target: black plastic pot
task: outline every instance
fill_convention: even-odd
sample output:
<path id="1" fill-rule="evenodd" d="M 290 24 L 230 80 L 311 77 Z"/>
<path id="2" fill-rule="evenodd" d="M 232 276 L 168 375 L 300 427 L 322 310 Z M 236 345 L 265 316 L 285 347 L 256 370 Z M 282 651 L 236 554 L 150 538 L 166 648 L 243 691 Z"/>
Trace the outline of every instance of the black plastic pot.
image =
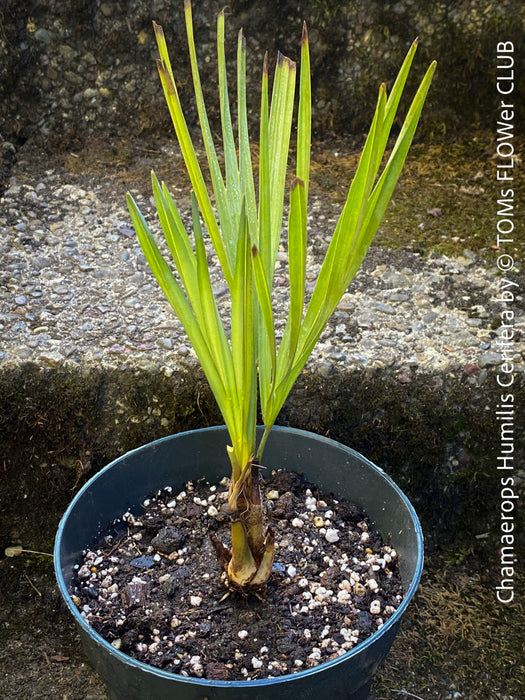
<path id="1" fill-rule="evenodd" d="M 69 596 L 74 564 L 79 562 L 82 550 L 91 543 L 99 529 L 129 509 L 139 515 L 140 505 L 147 494 L 167 485 L 178 487 L 185 481 L 205 476 L 212 483 L 230 472 L 225 447 L 229 440 L 226 430 L 220 427 L 186 432 L 153 442 L 120 457 L 94 476 L 78 493 L 61 520 L 55 543 L 55 570 L 60 591 L 77 624 L 84 648 L 93 666 L 106 684 L 113 700 L 290 700 L 366 700 L 375 671 L 389 650 L 399 627 L 400 619 L 417 588 L 423 565 L 423 539 L 419 521 L 409 501 L 393 481 L 379 468 L 351 449 L 326 438 L 295 429 L 274 428 L 264 454 L 264 466 L 301 472 L 321 489 L 352 500 L 363 507 L 384 537 L 391 535 L 393 545 L 399 554 L 401 574 L 406 594 L 399 608 L 377 632 L 343 656 L 314 668 L 273 679 L 234 682 L 189 678 L 157 669 L 135 660 L 116 649 L 96 634 L 81 616 Z"/>

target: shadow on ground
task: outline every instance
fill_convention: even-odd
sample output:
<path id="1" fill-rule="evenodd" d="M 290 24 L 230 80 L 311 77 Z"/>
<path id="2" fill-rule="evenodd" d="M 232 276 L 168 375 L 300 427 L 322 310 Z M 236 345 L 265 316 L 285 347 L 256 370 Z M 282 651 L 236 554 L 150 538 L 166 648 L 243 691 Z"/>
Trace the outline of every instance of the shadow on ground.
<path id="1" fill-rule="evenodd" d="M 469 573 L 472 563 L 467 560 L 460 564 L 448 564 L 439 556 L 430 556 L 419 592 L 403 619 L 401 631 L 388 658 L 381 667 L 373 687 L 373 697 L 377 700 L 399 700 L 403 698 L 420 698 L 424 700 L 522 700 L 525 696 L 522 631 L 525 620 L 523 580 L 519 581 L 520 590 L 515 590 L 519 603 L 506 607 L 495 602 L 494 589 L 489 576 Z M 45 699 L 82 700 L 105 700 L 107 693 L 83 653 L 71 619 L 59 597 L 55 584 L 51 558 L 34 555 L 22 555 L 16 559 L 0 560 L 0 594 L 4 602 L 0 614 L 0 680 L 3 700 Z"/>

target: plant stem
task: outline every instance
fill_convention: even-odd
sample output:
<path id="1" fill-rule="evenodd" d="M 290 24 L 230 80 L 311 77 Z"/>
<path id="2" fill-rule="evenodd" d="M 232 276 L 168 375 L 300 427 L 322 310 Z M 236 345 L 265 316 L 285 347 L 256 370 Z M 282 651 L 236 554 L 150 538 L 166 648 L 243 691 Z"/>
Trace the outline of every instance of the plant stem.
<path id="1" fill-rule="evenodd" d="M 261 460 L 264 449 L 266 445 L 267 440 L 271 431 L 272 427 L 267 425 L 265 428 L 264 432 L 258 447 L 257 454 L 256 458 L 258 463 L 261 464 Z"/>

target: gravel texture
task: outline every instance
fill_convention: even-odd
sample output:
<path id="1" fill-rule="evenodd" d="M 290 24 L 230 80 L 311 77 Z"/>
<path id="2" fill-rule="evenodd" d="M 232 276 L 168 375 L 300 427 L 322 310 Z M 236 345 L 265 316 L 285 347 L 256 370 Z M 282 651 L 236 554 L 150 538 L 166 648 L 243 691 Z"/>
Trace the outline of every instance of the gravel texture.
<path id="1" fill-rule="evenodd" d="M 0 262 L 0 361 L 5 368 L 31 362 L 43 367 L 155 367 L 169 373 L 178 367 L 194 366 L 196 359 L 180 324 L 166 302 L 146 264 L 130 222 L 124 199 L 126 184 L 121 182 L 117 171 L 95 177 L 76 173 L 53 162 L 47 169 L 29 148 L 21 156 L 0 202 L 1 257 Z M 327 377 L 337 369 L 379 368 L 396 374 L 400 382 L 409 382 L 412 372 L 439 373 L 462 370 L 468 383 L 482 384 L 489 370 L 503 362 L 496 329 L 501 323 L 502 303 L 497 301 L 502 281 L 495 267 L 487 267 L 469 249 L 456 259 L 433 254 L 427 258 L 410 251 L 373 248 L 340 304 L 310 361 L 310 366 Z M 314 192 L 310 197 L 307 290 L 312 291 L 336 219 L 333 205 Z M 513 335 L 504 352 L 516 372 L 523 371 L 525 314 L 522 291 L 516 274 L 515 291 Z M 275 296 L 277 332 L 284 329 L 287 299 L 286 251 L 283 246 L 278 256 Z M 228 318 L 229 298 L 217 264 L 210 255 L 211 277 L 220 311 Z M 187 185 L 177 182 L 173 192 L 188 220 L 189 207 Z M 156 165 L 166 157 L 176 168 L 181 159 L 168 141 L 162 146 Z M 153 211 L 145 183 L 139 192 L 132 183 L 131 189 L 144 211 Z"/>

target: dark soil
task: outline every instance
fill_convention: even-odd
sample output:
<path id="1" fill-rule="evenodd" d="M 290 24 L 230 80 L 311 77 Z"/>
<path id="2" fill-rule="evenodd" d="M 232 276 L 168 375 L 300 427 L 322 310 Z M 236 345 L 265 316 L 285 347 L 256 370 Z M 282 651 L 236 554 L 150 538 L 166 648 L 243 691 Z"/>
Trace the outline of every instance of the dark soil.
<path id="1" fill-rule="evenodd" d="M 228 590 L 220 572 L 210 537 L 211 533 L 224 542 L 228 540 L 227 484 L 211 488 L 205 481 L 189 482 L 177 496 L 169 486 L 145 499 L 141 515 L 127 513 L 103 532 L 77 568 L 73 600 L 89 623 L 112 645 L 144 663 L 185 675 L 222 680 L 246 680 L 290 674 L 340 656 L 378 630 L 396 610 L 403 597 L 395 550 L 383 542 L 368 521 L 362 509 L 322 493 L 295 474 L 280 471 L 272 474 L 263 487 L 267 498 L 270 522 L 276 533 L 277 545 L 274 570 L 263 599 L 253 596 L 244 597 Z"/>

